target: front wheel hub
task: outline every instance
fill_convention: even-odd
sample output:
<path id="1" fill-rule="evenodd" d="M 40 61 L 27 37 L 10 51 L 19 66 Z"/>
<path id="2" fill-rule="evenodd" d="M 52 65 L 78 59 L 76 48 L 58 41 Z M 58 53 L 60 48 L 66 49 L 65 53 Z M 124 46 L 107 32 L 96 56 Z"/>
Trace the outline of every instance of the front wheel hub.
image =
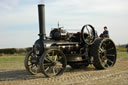
<path id="1" fill-rule="evenodd" d="M 34 64 L 38 64 L 39 61 L 38 58 L 34 57 L 31 58 L 31 63 Z"/>

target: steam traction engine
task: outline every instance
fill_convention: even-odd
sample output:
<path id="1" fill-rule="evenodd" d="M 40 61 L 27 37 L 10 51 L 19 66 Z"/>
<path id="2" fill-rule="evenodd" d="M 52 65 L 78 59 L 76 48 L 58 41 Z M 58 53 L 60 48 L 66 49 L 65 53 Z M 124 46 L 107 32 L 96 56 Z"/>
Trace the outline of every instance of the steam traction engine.
<path id="1" fill-rule="evenodd" d="M 88 24 L 83 26 L 81 30 L 81 32 L 75 33 L 69 33 L 64 30 L 61 27 L 55 28 L 50 32 L 50 37 L 46 37 L 45 30 L 45 18 L 44 4 L 40 4 L 39 6 L 38 4 L 39 18 L 39 38 L 35 43 L 33 46 L 33 48 L 27 55 L 25 59 L 25 66 L 27 70 L 28 71 L 32 74 L 36 74 L 40 72 L 42 72 L 45 76 L 49 77 L 56 76 L 61 74 L 65 71 L 66 67 L 66 65 L 70 65 L 71 67 L 76 69 L 82 67 L 87 67 L 89 64 L 93 64 L 96 69 L 105 69 L 114 66 L 114 65 L 116 61 L 116 49 L 115 45 L 111 39 L 109 38 L 101 38 L 96 36 L 95 30 L 93 26 Z"/>

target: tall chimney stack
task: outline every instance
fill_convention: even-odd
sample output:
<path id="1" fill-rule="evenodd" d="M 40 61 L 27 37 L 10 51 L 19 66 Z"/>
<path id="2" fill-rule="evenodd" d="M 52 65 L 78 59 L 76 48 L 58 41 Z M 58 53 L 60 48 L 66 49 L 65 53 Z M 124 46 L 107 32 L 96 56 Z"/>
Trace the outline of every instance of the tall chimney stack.
<path id="1" fill-rule="evenodd" d="M 39 33 L 40 39 L 44 40 L 46 35 L 45 30 L 45 5 L 44 4 L 40 4 L 39 3 L 38 8 L 39 22 Z"/>

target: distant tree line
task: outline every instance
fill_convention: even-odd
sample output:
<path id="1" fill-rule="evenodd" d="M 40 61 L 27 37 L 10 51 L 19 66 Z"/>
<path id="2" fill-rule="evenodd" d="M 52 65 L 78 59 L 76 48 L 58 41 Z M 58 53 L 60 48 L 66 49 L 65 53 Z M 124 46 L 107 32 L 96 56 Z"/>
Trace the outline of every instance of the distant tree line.
<path id="1" fill-rule="evenodd" d="M 12 48 L 0 49 L 0 54 L 10 54 L 21 53 L 25 53 L 31 50 L 32 48 L 33 47 L 30 47 L 26 48 Z"/>
<path id="2" fill-rule="evenodd" d="M 128 47 L 127 49 L 126 45 L 119 45 L 117 46 L 116 47 L 118 52 L 128 52 Z"/>

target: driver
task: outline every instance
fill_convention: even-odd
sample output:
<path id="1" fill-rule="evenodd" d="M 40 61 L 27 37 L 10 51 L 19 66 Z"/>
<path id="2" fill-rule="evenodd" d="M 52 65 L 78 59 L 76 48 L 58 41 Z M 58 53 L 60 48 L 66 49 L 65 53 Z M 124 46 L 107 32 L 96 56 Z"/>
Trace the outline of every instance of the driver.
<path id="1" fill-rule="evenodd" d="M 101 34 L 100 35 L 101 38 L 109 38 L 109 31 L 108 31 L 106 26 L 105 25 L 103 33 Z"/>

